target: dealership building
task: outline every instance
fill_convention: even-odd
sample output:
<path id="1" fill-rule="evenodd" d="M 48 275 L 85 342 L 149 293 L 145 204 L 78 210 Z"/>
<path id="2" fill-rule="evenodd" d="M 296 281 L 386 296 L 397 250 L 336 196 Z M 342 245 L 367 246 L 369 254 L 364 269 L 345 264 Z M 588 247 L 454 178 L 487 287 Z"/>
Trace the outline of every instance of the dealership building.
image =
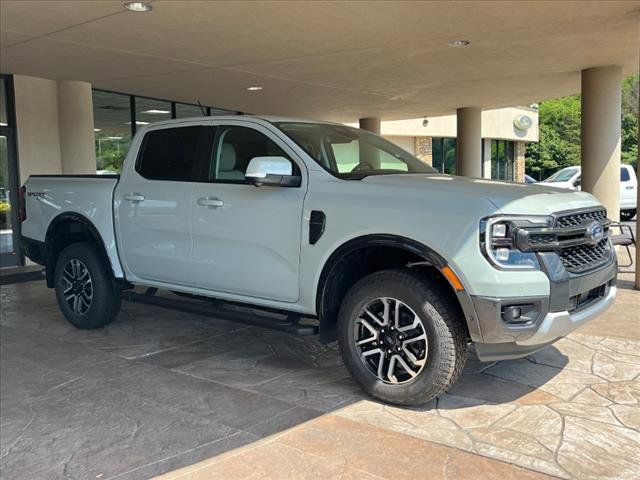
<path id="1" fill-rule="evenodd" d="M 149 2 L 147 11 L 130 11 L 121 1 L 31 2 L 3 0 L 0 22 L 0 71 L 2 75 L 0 142 L 2 192 L 5 204 L 16 204 L 18 187 L 32 174 L 94 174 L 98 171 L 117 170 L 138 126 L 165 119 L 212 115 L 264 114 L 317 119 L 357 125 L 383 135 L 444 173 L 514 181 L 523 181 L 525 144 L 538 140 L 538 111 L 527 106 L 543 100 L 582 92 L 582 189 L 593 192 L 607 207 L 612 218 L 617 217 L 620 152 L 620 85 L 624 76 L 638 71 L 639 2 L 552 2 L 542 8 L 535 2 L 518 3 L 518 8 L 508 2 L 378 2 L 374 10 L 364 2 Z M 20 264 L 18 212 L 6 210 L 2 230 L 10 233 L 11 242 L 3 242 L 2 265 Z"/>

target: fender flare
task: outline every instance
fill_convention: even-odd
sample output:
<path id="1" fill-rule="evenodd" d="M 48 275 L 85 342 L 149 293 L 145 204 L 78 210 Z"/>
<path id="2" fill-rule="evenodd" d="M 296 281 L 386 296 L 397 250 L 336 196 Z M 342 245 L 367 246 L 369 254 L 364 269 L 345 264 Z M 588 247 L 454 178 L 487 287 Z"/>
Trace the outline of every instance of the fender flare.
<path id="1" fill-rule="evenodd" d="M 329 299 L 326 287 L 339 273 L 337 268 L 348 255 L 359 249 L 374 246 L 381 246 L 398 248 L 423 258 L 425 262 L 439 270 L 448 265 L 447 260 L 430 247 L 407 237 L 389 234 L 371 234 L 354 238 L 344 243 L 334 250 L 322 267 L 322 271 L 317 285 L 315 302 L 317 315 L 320 320 L 320 340 L 326 343 L 333 340 L 333 332 L 335 328 L 335 321 L 327 305 Z M 470 335 L 473 340 L 478 341 L 481 337 L 475 309 L 465 286 L 464 291 L 457 291 L 452 288 L 463 312 Z"/>
<path id="2" fill-rule="evenodd" d="M 61 224 L 67 222 L 71 222 L 80 224 L 88 230 L 95 243 L 99 246 L 99 250 L 101 255 L 111 271 L 111 275 L 115 280 L 115 275 L 108 255 L 104 241 L 100 233 L 91 221 L 85 216 L 76 212 L 63 212 L 55 217 L 50 223 L 45 234 L 45 270 L 47 287 L 54 288 L 54 276 L 56 252 L 53 251 L 53 243 L 52 238 L 57 227 Z"/>

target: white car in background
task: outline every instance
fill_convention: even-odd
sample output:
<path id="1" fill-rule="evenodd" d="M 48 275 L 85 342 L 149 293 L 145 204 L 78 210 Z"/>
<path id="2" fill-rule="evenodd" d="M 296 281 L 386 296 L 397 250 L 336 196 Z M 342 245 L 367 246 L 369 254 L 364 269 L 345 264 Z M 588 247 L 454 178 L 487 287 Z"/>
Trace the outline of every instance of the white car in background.
<path id="1" fill-rule="evenodd" d="M 637 193 L 638 183 L 635 171 L 632 166 L 623 164 L 620 168 L 620 216 L 621 220 L 626 221 L 630 220 L 636 215 L 637 209 Z M 562 169 L 536 185 L 543 185 L 574 190 L 581 190 L 581 166 L 570 166 Z"/>

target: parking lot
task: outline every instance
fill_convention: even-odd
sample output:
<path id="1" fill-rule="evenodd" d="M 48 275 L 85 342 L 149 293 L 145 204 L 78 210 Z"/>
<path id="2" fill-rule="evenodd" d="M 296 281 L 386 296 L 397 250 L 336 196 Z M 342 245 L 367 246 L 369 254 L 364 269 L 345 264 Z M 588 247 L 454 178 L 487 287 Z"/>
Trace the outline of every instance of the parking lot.
<path id="1" fill-rule="evenodd" d="M 127 302 L 115 322 L 103 330 L 77 331 L 60 314 L 53 294 L 41 281 L 2 286 L 1 359 L 2 478 L 144 478 L 168 472 L 167 478 L 290 478 L 310 469 L 320 478 L 444 478 L 458 476 L 490 478 L 534 478 L 544 474 L 564 478 L 639 478 L 637 455 L 640 443 L 640 334 L 637 312 L 640 293 L 631 289 L 631 274 L 621 274 L 619 298 L 608 313 L 552 346 L 525 359 L 483 365 L 471 354 L 463 376 L 452 390 L 424 407 L 408 409 L 383 405 L 364 396 L 342 366 L 335 346 L 322 346 L 315 340 Z"/>

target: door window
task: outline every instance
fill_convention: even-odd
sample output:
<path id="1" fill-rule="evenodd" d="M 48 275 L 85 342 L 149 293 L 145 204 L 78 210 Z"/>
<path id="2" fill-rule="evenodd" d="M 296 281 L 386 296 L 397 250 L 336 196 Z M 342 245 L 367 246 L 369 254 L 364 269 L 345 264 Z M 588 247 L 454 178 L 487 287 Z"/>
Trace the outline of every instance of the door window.
<path id="1" fill-rule="evenodd" d="M 223 183 L 247 183 L 244 176 L 249 163 L 254 157 L 265 156 L 279 156 L 287 158 L 289 157 L 277 144 L 262 133 L 251 128 L 238 126 L 220 126 L 218 130 L 215 143 L 216 147 L 209 171 L 209 180 L 214 180 Z M 294 175 L 297 168 L 294 163 Z"/>
<path id="2" fill-rule="evenodd" d="M 621 167 L 620 176 L 621 182 L 627 182 L 631 180 L 629 172 L 625 167 Z"/>
<path id="3" fill-rule="evenodd" d="M 210 149 L 210 141 L 213 131 L 213 127 L 201 126 L 185 126 L 187 127 L 170 128 L 151 131 L 145 135 L 136 164 L 136 171 L 145 178 L 152 180 L 179 181 L 200 181 L 203 176 L 201 172 L 204 159 L 208 157 Z"/>

